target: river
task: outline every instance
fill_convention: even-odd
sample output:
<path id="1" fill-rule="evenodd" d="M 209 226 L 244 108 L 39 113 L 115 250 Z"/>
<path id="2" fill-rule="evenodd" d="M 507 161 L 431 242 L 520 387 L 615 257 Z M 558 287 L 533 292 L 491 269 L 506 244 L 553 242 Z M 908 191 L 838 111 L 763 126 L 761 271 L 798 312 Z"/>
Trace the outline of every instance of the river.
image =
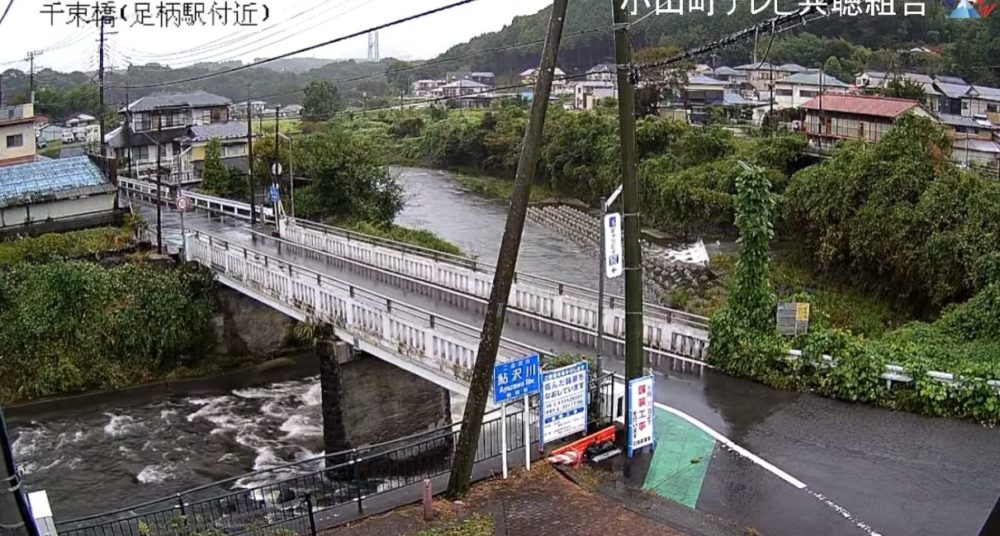
<path id="1" fill-rule="evenodd" d="M 109 409 L 82 410 L 30 422 L 12 423 L 15 456 L 21 465 L 29 489 L 47 489 L 57 519 L 69 519 L 169 495 L 185 489 L 280 464 L 322 455 L 322 428 L 318 379 L 311 378 L 258 388 L 237 390 L 222 396 L 171 399 Z M 465 194 L 448 172 L 411 168 L 395 168 L 408 200 L 396 223 L 431 230 L 482 260 L 495 262 L 506 218 L 505 203 Z M 527 221 L 517 269 L 592 288 L 595 258 L 549 229 Z M 455 396 L 454 417 L 460 419 L 462 401 Z M 610 291 L 622 290 L 611 284 Z"/>

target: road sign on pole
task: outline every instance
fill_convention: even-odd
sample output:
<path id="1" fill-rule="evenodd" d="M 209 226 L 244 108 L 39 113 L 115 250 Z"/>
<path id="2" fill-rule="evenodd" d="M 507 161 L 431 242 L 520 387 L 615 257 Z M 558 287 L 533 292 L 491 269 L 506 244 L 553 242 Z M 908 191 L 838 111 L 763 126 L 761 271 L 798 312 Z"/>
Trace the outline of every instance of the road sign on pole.
<path id="1" fill-rule="evenodd" d="M 273 163 L 270 169 L 272 174 L 272 176 L 277 177 L 281 176 L 283 171 L 283 169 L 280 163 L 276 162 L 274 163 Z"/>
<path id="2" fill-rule="evenodd" d="M 544 449 L 544 444 L 578 432 L 586 432 L 587 424 L 588 382 L 588 363 L 583 361 L 576 364 L 549 371 L 543 372 L 539 414 L 540 432 L 540 449 Z"/>
<path id="3" fill-rule="evenodd" d="M 653 396 L 654 382 L 653 376 L 645 376 L 629 380 L 629 410 L 631 414 L 630 427 L 628 431 L 628 457 L 632 457 L 634 452 L 639 449 L 653 444 L 654 438 L 654 400 Z"/>
<path id="4" fill-rule="evenodd" d="M 182 212 L 188 211 L 190 204 L 190 199 L 182 194 L 178 196 L 176 202 L 177 209 Z"/>
<path id="5" fill-rule="evenodd" d="M 269 189 L 269 197 L 272 204 L 277 204 L 280 199 L 280 190 L 278 184 L 272 184 Z"/>
<path id="6" fill-rule="evenodd" d="M 605 272 L 608 278 L 615 278 L 621 276 L 624 271 L 624 265 L 622 239 L 622 216 L 618 213 L 612 213 L 606 215 L 604 219 L 605 253 Z"/>
<path id="7" fill-rule="evenodd" d="M 496 364 L 494 368 L 494 402 L 503 403 L 509 399 L 513 399 L 537 393 L 540 387 L 539 375 L 540 371 L 540 359 L 538 353 L 518 360 Z"/>

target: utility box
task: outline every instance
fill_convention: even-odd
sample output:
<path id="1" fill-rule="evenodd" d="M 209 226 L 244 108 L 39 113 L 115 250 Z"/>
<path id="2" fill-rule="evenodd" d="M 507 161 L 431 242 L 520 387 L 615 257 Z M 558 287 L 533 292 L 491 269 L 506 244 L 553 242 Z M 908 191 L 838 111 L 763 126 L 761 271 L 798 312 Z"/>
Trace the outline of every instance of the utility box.
<path id="1" fill-rule="evenodd" d="M 43 490 L 29 493 L 28 498 L 29 503 L 34 520 L 40 536 L 57 536 L 57 533 L 49 501 L 47 497 L 47 493 Z"/>

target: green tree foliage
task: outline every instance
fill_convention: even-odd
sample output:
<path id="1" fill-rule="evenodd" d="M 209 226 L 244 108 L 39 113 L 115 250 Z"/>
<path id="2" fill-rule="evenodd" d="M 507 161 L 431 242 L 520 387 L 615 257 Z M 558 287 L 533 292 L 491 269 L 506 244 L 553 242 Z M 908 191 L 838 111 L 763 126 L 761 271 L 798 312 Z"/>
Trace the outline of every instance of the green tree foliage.
<path id="1" fill-rule="evenodd" d="M 897 79 L 889 82 L 883 91 L 883 95 L 887 97 L 909 99 L 923 101 L 925 94 L 923 86 L 908 79 Z"/>
<path id="2" fill-rule="evenodd" d="M 305 120 L 312 121 L 324 121 L 332 118 L 334 114 L 341 110 L 343 107 L 338 89 L 331 82 L 325 81 L 315 81 L 310 83 L 304 90 L 303 107 L 302 115 Z"/>
<path id="3" fill-rule="evenodd" d="M 784 202 L 787 233 L 807 243 L 819 268 L 850 273 L 856 285 L 900 297 L 920 310 L 968 299 L 976 289 L 975 280 L 983 256 L 995 251 L 1000 229 L 1000 185 L 995 179 L 960 170 L 947 161 L 952 146 L 944 130 L 925 118 L 910 116 L 902 118 L 878 146 L 854 142 L 845 144 L 830 160 L 796 173 L 789 187 Z"/>
<path id="4" fill-rule="evenodd" d="M 742 376 L 759 377 L 769 371 L 775 358 L 781 353 L 782 345 L 775 332 L 773 315 L 775 299 L 770 286 L 770 243 L 774 236 L 772 221 L 775 201 L 767 175 L 762 169 L 749 166 L 741 171 L 737 179 L 736 224 L 739 229 L 741 248 L 734 276 L 731 283 L 731 294 L 725 306 L 712 316 L 710 323 L 712 342 L 710 349 L 710 360 L 726 372 Z"/>
<path id="5" fill-rule="evenodd" d="M 242 174 L 229 169 L 222 161 L 222 146 L 220 140 L 212 138 L 206 146 L 204 165 L 202 172 L 202 181 L 199 187 L 201 191 L 209 195 L 240 199 L 248 197 L 248 186 Z"/>
<path id="6" fill-rule="evenodd" d="M 140 263 L 109 269 L 87 263 L 59 261 L 40 265 L 21 264 L 0 273 L 0 386 L 8 398 L 32 398 L 96 388 L 117 388 L 142 382 L 163 372 L 196 361 L 212 348 L 213 333 L 211 319 L 214 308 L 211 275 L 201 268 L 191 266 L 169 271 Z"/>

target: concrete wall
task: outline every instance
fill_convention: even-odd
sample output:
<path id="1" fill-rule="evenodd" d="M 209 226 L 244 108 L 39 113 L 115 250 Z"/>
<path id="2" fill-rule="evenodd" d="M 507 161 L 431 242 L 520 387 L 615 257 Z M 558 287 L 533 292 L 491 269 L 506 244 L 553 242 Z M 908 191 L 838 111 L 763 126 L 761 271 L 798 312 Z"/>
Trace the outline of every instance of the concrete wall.
<path id="1" fill-rule="evenodd" d="M 92 214 L 113 212 L 115 205 L 116 192 L 106 194 L 89 196 L 85 198 L 61 200 L 0 209 L 0 230 L 22 226 L 30 222 L 38 223 L 68 219 Z"/>
<path id="2" fill-rule="evenodd" d="M 388 441 L 439 428 L 451 424 L 450 394 L 447 390 L 379 359 L 363 354 L 353 355 L 348 344 L 341 341 L 321 341 L 317 346 L 317 356 L 320 361 L 325 452 L 330 453 Z"/>
<path id="3" fill-rule="evenodd" d="M 227 287 L 220 285 L 217 294 L 219 307 L 214 320 L 218 353 L 233 355 L 264 355 L 273 354 L 288 346 L 292 338 L 291 328 L 295 325 L 295 320 L 268 306 Z"/>

